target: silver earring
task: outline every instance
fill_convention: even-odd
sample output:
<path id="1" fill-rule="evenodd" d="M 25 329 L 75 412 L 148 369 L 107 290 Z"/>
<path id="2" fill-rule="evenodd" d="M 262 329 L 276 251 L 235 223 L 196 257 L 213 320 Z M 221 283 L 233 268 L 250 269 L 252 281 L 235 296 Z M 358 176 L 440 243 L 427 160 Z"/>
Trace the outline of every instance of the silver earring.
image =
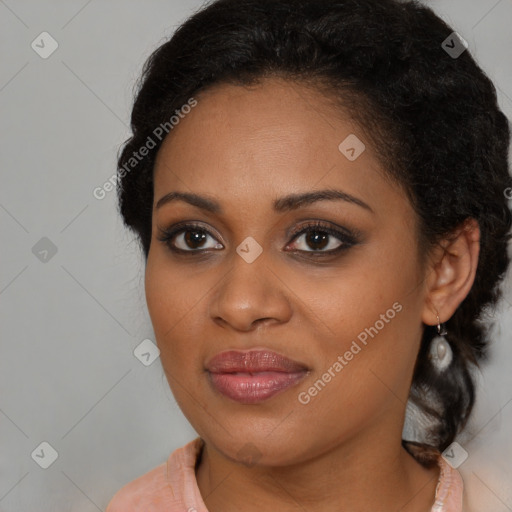
<path id="1" fill-rule="evenodd" d="M 432 339 L 430 349 L 430 358 L 435 368 L 440 372 L 444 371 L 450 364 L 453 358 L 453 352 L 449 343 L 444 337 L 447 333 L 446 329 L 440 325 L 439 315 L 437 315 L 438 322 L 437 327 L 438 335 Z"/>

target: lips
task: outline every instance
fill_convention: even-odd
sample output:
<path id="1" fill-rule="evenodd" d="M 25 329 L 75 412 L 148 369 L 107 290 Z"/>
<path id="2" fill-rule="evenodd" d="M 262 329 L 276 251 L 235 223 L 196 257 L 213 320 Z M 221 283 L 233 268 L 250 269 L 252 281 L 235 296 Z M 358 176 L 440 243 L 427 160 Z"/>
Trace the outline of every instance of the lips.
<path id="1" fill-rule="evenodd" d="M 296 384 L 306 376 L 309 370 L 305 365 L 270 350 L 233 351 L 221 352 L 211 359 L 206 366 L 210 382 L 215 390 L 221 394 L 240 403 L 251 404 L 257 403 L 270 398 Z"/>
<path id="2" fill-rule="evenodd" d="M 209 371 L 213 373 L 257 372 L 271 371 L 280 372 L 297 372 L 309 369 L 304 365 L 275 352 L 267 350 L 252 350 L 250 351 L 227 351 L 219 354 L 212 358 L 206 366 Z"/>

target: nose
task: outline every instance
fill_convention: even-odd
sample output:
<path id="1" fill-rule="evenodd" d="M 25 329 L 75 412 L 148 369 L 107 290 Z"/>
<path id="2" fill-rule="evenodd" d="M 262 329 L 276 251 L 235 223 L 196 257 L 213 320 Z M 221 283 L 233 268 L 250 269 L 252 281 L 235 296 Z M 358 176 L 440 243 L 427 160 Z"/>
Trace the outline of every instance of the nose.
<path id="1" fill-rule="evenodd" d="M 292 309 L 286 284 L 279 279 L 276 272 L 268 266 L 263 255 L 250 264 L 235 254 L 231 270 L 227 273 L 210 297 L 209 314 L 213 321 L 224 327 L 228 326 L 239 331 L 250 331 L 261 325 L 286 323 L 291 317 Z"/>

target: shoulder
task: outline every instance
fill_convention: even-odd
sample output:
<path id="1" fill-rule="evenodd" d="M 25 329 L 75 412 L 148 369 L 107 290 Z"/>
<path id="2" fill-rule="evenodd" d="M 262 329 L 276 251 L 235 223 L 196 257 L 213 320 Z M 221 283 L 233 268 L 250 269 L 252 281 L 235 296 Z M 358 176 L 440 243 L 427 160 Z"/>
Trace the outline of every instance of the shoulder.
<path id="1" fill-rule="evenodd" d="M 114 494 L 106 508 L 105 512 L 169 512 L 186 510 L 183 503 L 192 497 L 196 502 L 200 502 L 200 495 L 195 481 L 194 466 L 202 446 L 202 441 L 199 437 L 184 446 L 175 450 L 165 462 L 125 485 Z"/>
<path id="2" fill-rule="evenodd" d="M 137 512 L 141 511 L 154 510 L 155 505 L 160 505 L 164 506 L 173 496 L 170 488 L 166 488 L 166 463 L 163 463 L 150 471 L 125 485 L 114 494 L 107 507 L 105 512 Z"/>

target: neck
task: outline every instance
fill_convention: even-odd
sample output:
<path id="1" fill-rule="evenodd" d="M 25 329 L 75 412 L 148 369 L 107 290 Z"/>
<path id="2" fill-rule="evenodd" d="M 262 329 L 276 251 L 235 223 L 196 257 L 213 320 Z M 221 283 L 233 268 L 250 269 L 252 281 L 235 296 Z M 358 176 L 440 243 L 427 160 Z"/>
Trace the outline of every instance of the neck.
<path id="1" fill-rule="evenodd" d="M 269 466 L 255 465 L 251 467 L 230 460 L 210 444 L 205 444 L 200 462 L 196 470 L 198 486 L 209 512 L 228 512 L 237 511 L 252 512 L 312 510 L 316 512 L 365 511 L 376 508 L 381 512 L 429 512 L 434 502 L 435 490 L 439 476 L 439 468 L 425 469 L 402 447 L 400 435 L 397 442 L 387 442 L 382 436 L 382 423 L 372 432 L 362 433 L 350 440 L 327 448 L 320 454 L 291 465 L 281 466 Z"/>

